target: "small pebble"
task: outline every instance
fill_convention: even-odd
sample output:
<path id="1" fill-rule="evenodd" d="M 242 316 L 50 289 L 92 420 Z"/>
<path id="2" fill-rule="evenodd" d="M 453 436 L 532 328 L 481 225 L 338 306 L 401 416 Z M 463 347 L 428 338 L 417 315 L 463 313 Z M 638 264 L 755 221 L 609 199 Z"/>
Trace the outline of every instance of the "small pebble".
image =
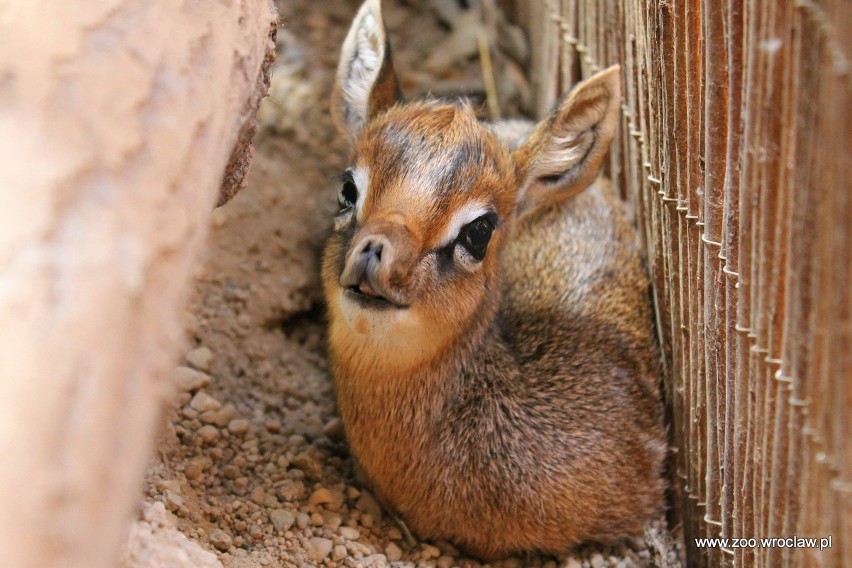
<path id="1" fill-rule="evenodd" d="M 292 527 L 296 520 L 295 515 L 290 511 L 282 509 L 277 509 L 270 512 L 269 515 L 271 521 L 277 532 L 286 532 Z"/>
<path id="2" fill-rule="evenodd" d="M 221 407 L 221 403 L 213 397 L 204 391 L 200 391 L 195 394 L 190 402 L 191 409 L 192 408 L 200 413 L 217 410 Z"/>
<path id="3" fill-rule="evenodd" d="M 339 531 L 340 536 L 347 540 L 353 541 L 357 540 L 360 536 L 360 532 L 356 529 L 351 527 L 341 527 Z"/>
<path id="4" fill-rule="evenodd" d="M 265 490 L 261 487 L 257 487 L 253 489 L 250 495 L 250 500 L 254 503 L 258 505 L 263 505 L 266 498 L 266 494 Z"/>
<path id="5" fill-rule="evenodd" d="M 225 427 L 233 420 L 236 413 L 236 408 L 231 404 L 226 404 L 219 409 L 205 412 L 202 413 L 199 417 L 202 422 L 215 425 L 219 427 Z"/>
<path id="6" fill-rule="evenodd" d="M 301 452 L 291 460 L 291 465 L 303 471 L 308 478 L 316 481 L 322 478 L 322 467 L 311 455 L 306 452 Z"/>
<path id="7" fill-rule="evenodd" d="M 177 493 L 171 490 L 165 490 L 163 493 L 164 502 L 166 509 L 173 512 L 179 509 L 184 503 L 183 498 Z"/>
<path id="8" fill-rule="evenodd" d="M 333 560 L 338 561 L 342 559 L 348 555 L 347 551 L 345 546 L 341 545 L 335 545 L 332 551 L 331 556 Z"/>
<path id="9" fill-rule="evenodd" d="M 223 552 L 227 551 L 232 546 L 232 539 L 230 536 L 220 529 L 214 529 L 209 536 L 209 541 L 214 547 Z"/>
<path id="10" fill-rule="evenodd" d="M 327 488 L 321 487 L 314 491 L 308 499 L 308 503 L 312 505 L 320 505 L 330 503 L 334 500 L 332 493 Z"/>
<path id="11" fill-rule="evenodd" d="M 309 524 L 310 520 L 310 516 L 305 513 L 298 513 L 296 516 L 296 525 L 302 529 L 306 528 Z"/>
<path id="12" fill-rule="evenodd" d="M 441 554 L 440 550 L 436 547 L 427 543 L 422 543 L 421 547 L 424 554 L 427 555 L 427 558 L 438 558 Z"/>
<path id="13" fill-rule="evenodd" d="M 212 359 L 212 352 L 206 347 L 199 347 L 188 352 L 185 358 L 192 367 L 205 372 L 209 372 L 210 370 Z"/>
<path id="14" fill-rule="evenodd" d="M 608 564 L 600 553 L 596 553 L 591 557 L 590 562 L 592 568 L 602 568 Z"/>
<path id="15" fill-rule="evenodd" d="M 295 481 L 288 479 L 283 481 L 277 489 L 279 497 L 283 500 L 292 502 L 301 499 L 305 491 L 305 487 L 303 483 L 299 481 Z"/>
<path id="16" fill-rule="evenodd" d="M 198 436 L 206 443 L 212 443 L 216 442 L 220 438 L 220 434 L 219 430 L 215 427 L 211 425 L 205 425 L 200 428 L 197 432 Z"/>
<path id="17" fill-rule="evenodd" d="M 385 554 L 389 562 L 395 562 L 399 561 L 402 557 L 402 551 L 396 543 L 390 542 L 385 549 Z"/>
<path id="18" fill-rule="evenodd" d="M 371 516 L 376 522 L 381 523 L 382 515 L 382 510 L 376 499 L 368 491 L 363 491 L 356 503 L 356 509 Z"/>
<path id="19" fill-rule="evenodd" d="M 342 524 L 342 517 L 338 514 L 334 512 L 326 511 L 322 511 L 321 514 L 324 520 L 323 526 L 327 528 L 332 532 L 336 532 L 340 528 Z"/>
<path id="20" fill-rule="evenodd" d="M 185 366 L 178 366 L 173 371 L 171 376 L 172 380 L 179 390 L 186 392 L 194 391 L 203 388 L 210 384 L 211 380 L 210 376 L 195 369 Z"/>
<path id="21" fill-rule="evenodd" d="M 306 548 L 306 554 L 309 559 L 315 562 L 320 562 L 326 559 L 332 550 L 333 542 L 329 539 L 318 537 L 309 538 Z"/>
<path id="22" fill-rule="evenodd" d="M 228 430 L 233 434 L 238 435 L 242 435 L 248 432 L 250 425 L 248 420 L 239 418 L 232 420 L 228 423 Z"/>

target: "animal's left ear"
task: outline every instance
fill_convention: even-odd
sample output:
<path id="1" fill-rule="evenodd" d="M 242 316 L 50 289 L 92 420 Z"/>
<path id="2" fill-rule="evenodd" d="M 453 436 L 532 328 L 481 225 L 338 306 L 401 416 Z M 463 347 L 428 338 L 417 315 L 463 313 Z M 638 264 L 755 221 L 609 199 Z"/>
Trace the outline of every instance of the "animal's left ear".
<path id="1" fill-rule="evenodd" d="M 548 117 L 539 123 L 528 138 L 513 155 L 521 180 L 517 197 L 519 215 L 523 215 L 581 192 L 594 181 L 617 128 L 620 103 L 620 67 L 616 64 L 580 83 L 557 104 Z"/>
<path id="2" fill-rule="evenodd" d="M 351 139 L 355 139 L 368 120 L 396 103 L 401 97 L 400 87 L 392 62 L 389 43 L 382 17 L 380 0 L 366 0 L 355 17 L 343 45 L 337 71 L 336 82 L 332 96 L 332 115 L 337 128 Z"/>

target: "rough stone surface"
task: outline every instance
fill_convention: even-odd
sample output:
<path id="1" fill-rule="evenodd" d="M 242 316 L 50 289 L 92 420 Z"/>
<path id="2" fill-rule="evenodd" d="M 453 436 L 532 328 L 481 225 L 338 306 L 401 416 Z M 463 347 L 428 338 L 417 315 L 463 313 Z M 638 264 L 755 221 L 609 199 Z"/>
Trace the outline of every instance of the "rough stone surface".
<path id="1" fill-rule="evenodd" d="M 0 456 L 0 545 L 4 566 L 112 568 L 127 536 L 143 475 L 162 421 L 163 401 L 177 390 L 169 377 L 185 344 L 183 316 L 225 169 L 247 123 L 253 121 L 264 62 L 275 53 L 269 34 L 276 26 L 270 0 L 205 3 L 204 9 L 183 0 L 93 0 L 85 4 L 48 0 L 3 2 L 0 11 L 0 335 Z"/>

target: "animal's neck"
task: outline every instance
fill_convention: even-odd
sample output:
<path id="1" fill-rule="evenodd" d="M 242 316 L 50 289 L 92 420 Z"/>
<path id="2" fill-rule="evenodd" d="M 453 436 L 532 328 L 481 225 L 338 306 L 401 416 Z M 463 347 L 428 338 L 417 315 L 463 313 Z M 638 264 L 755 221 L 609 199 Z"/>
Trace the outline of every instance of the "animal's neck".
<path id="1" fill-rule="evenodd" d="M 380 392 L 385 396 L 392 394 L 420 398 L 413 390 L 422 389 L 431 398 L 444 396 L 452 390 L 452 385 L 463 371 L 487 353 L 493 352 L 493 343 L 502 341 L 498 328 L 497 317 L 502 294 L 499 280 L 495 279 L 474 312 L 463 325 L 442 329 L 432 328 L 431 332 L 402 329 L 396 329 L 380 338 L 357 334 L 342 321 L 332 321 L 330 336 L 334 364 L 341 373 L 338 388 L 353 389 L 351 394 L 357 397 Z"/>

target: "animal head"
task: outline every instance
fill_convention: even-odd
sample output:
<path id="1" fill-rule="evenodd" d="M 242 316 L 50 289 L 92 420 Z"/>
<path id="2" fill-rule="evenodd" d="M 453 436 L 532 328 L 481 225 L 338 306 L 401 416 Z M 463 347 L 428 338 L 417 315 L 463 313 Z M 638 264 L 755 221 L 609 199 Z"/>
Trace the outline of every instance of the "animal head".
<path id="1" fill-rule="evenodd" d="M 591 77 L 565 96 L 514 151 L 502 143 L 488 126 L 478 121 L 469 103 L 438 101 L 402 102 L 379 0 L 367 0 L 361 7 L 344 42 L 332 99 L 332 113 L 338 129 L 351 141 L 350 165 L 341 177 L 334 232 L 327 246 L 323 277 L 332 323 L 331 342 L 358 350 L 373 341 L 412 364 L 429 357 L 472 328 L 488 299 L 499 298 L 499 253 L 516 222 L 582 191 L 594 181 L 617 125 L 621 89 L 617 66 Z"/>

